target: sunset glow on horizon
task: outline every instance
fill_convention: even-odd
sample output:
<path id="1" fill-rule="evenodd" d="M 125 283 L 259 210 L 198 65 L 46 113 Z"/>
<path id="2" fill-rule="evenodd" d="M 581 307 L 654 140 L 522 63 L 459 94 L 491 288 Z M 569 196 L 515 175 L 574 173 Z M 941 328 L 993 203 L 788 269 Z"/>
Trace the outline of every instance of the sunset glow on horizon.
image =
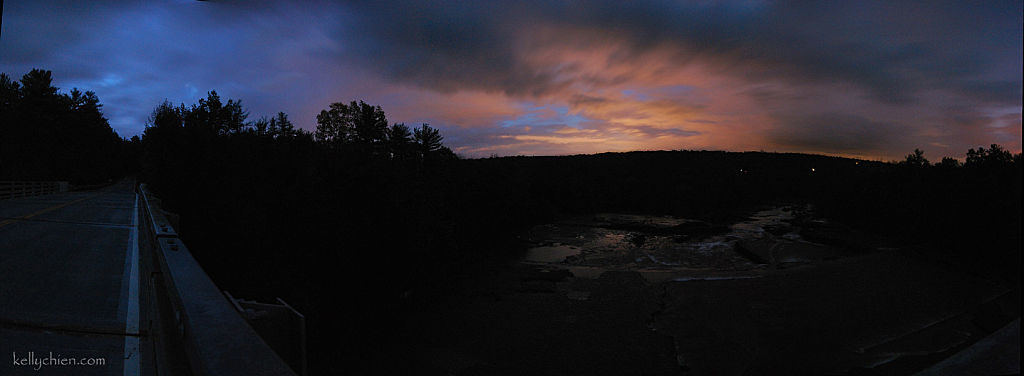
<path id="1" fill-rule="evenodd" d="M 918 147 L 933 161 L 948 156 L 963 159 L 966 149 L 996 143 L 1015 153 L 1021 152 L 1022 6 L 1020 1 L 986 2 L 984 8 L 956 3 L 823 2 L 705 1 L 691 3 L 549 2 L 476 2 L 320 4 L 297 8 L 287 3 L 174 2 L 164 3 L 113 2 L 97 5 L 62 0 L 46 5 L 31 1 L 5 1 L 0 39 L 0 71 L 17 78 L 35 67 L 54 71 L 55 87 L 96 91 L 113 128 L 124 137 L 140 134 L 151 110 L 164 99 L 192 104 L 214 89 L 224 98 L 241 99 L 252 120 L 284 110 L 300 128 L 314 129 L 316 114 L 331 103 L 359 100 L 382 106 L 390 122 L 427 123 L 442 130 L 446 144 L 462 156 L 551 155 L 669 149 L 805 152 L 879 160 L 897 160 Z"/>

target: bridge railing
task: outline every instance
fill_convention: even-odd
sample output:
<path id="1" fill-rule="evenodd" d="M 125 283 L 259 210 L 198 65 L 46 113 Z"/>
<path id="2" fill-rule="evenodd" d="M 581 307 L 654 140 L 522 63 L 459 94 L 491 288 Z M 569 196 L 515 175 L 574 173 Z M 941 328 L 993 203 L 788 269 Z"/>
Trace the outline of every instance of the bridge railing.
<path id="1" fill-rule="evenodd" d="M 169 312 L 157 311 L 158 320 L 169 320 L 171 329 L 160 333 L 168 347 L 181 349 L 188 364 L 189 372 L 194 375 L 297 375 L 266 343 L 245 320 L 193 257 L 145 187 L 141 185 L 139 189 L 141 198 L 140 231 L 146 232 L 144 236 L 147 250 L 153 252 L 154 274 L 154 298 L 164 306 L 169 306 Z M 175 359 L 175 355 L 166 358 Z"/>
<path id="2" fill-rule="evenodd" d="M 13 198 L 42 195 L 69 191 L 69 183 L 65 181 L 0 181 L 0 200 Z"/>

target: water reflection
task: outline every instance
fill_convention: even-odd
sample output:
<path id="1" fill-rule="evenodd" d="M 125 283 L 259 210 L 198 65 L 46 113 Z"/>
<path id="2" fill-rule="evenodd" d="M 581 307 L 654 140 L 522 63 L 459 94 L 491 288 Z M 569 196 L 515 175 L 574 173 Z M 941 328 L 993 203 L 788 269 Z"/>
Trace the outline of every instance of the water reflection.
<path id="1" fill-rule="evenodd" d="M 580 248 L 568 245 L 554 244 L 556 245 L 535 247 L 528 250 L 525 256 L 525 260 L 534 262 L 549 263 L 557 263 L 562 262 L 568 257 L 578 255 L 583 250 Z"/>
<path id="2" fill-rule="evenodd" d="M 804 205 L 786 205 L 766 209 L 751 214 L 747 219 L 725 226 L 689 219 L 672 217 L 606 213 L 537 226 L 529 231 L 528 238 L 535 246 L 527 251 L 524 262 L 555 265 L 588 275 L 598 275 L 605 270 L 635 270 L 658 280 L 679 279 L 677 272 L 738 272 L 787 267 L 842 257 L 848 251 L 837 245 L 855 237 L 847 230 L 815 217 L 811 207 Z M 805 233 L 829 245 L 807 240 Z M 708 278 L 720 278 L 715 274 Z"/>

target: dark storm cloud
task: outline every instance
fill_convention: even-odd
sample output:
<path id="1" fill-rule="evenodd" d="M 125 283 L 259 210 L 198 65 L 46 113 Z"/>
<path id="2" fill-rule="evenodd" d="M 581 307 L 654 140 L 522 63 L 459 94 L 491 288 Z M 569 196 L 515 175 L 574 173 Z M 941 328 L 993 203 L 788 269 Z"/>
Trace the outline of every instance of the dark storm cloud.
<path id="1" fill-rule="evenodd" d="M 825 113 L 802 116 L 778 115 L 781 124 L 786 124 L 784 128 L 772 130 L 768 138 L 776 144 L 800 151 L 819 150 L 830 150 L 836 153 L 876 152 L 884 150 L 888 147 L 901 144 L 902 140 L 913 137 L 907 130 L 893 124 L 876 122 L 860 116 L 835 113 Z"/>
<path id="2" fill-rule="evenodd" d="M 684 137 L 688 137 L 700 134 L 700 132 L 674 128 L 659 128 L 648 126 L 634 126 L 630 128 L 648 136 L 659 137 L 671 136 Z"/>
<path id="3" fill-rule="evenodd" d="M 1018 1 L 958 2 L 768 1 L 520 1 L 401 1 L 303 2 L 174 1 L 161 3 L 133 1 L 7 1 L 0 43 L 0 70 L 17 77 L 34 67 L 53 70 L 56 86 L 96 91 L 114 128 L 123 135 L 140 134 L 147 114 L 161 101 L 193 103 L 214 88 L 225 98 L 241 99 L 254 118 L 284 110 L 301 127 L 312 129 L 316 113 L 332 102 L 364 99 L 384 106 L 392 120 L 415 124 L 422 121 L 440 127 L 455 147 L 479 156 L 495 151 L 538 154 L 657 148 L 769 149 L 774 146 L 818 152 L 844 151 L 899 156 L 923 143 L 943 144 L 954 152 L 987 140 L 1006 140 L 1011 148 L 1019 149 L 1019 123 L 1020 111 L 1022 76 L 1022 3 Z M 556 117 L 537 116 L 535 107 L 558 109 Z M 542 126 L 562 122 L 573 129 Z"/>
<path id="4" fill-rule="evenodd" d="M 47 6 L 25 2 L 6 1 L 3 10 L 3 30 L 2 37 L 5 43 L 2 57 L 6 62 L 29 63 L 41 61 L 58 53 L 63 45 L 78 42 L 89 37 L 84 31 L 84 25 L 99 22 L 103 17 L 99 15 L 106 11 L 102 6 L 98 8 L 90 2 L 55 2 Z M 12 34 L 16 30 L 19 34 Z"/>
<path id="5" fill-rule="evenodd" d="M 349 7 L 356 14 L 340 26 L 339 35 L 345 48 L 345 57 L 367 66 L 394 80 L 412 82 L 429 89 L 448 92 L 467 87 L 502 91 L 514 95 L 532 94 L 538 95 L 560 85 L 551 72 L 537 71 L 526 65 L 513 47 L 515 40 L 515 31 L 510 23 L 503 22 L 504 7 L 497 2 L 414 2 L 404 3 L 370 2 Z"/>
<path id="6" fill-rule="evenodd" d="M 960 93 L 967 97 L 973 98 L 982 102 L 1001 104 L 1009 106 L 1019 106 L 1022 101 L 1022 86 L 1024 82 L 1019 80 L 985 81 L 980 82 L 976 81 L 959 83 L 955 88 Z"/>
<path id="7" fill-rule="evenodd" d="M 325 86 L 330 80 L 314 80 L 307 77 L 303 64 L 310 56 L 332 48 L 334 41 L 317 39 L 311 30 L 324 28 L 318 21 L 324 14 L 262 2 L 207 2 L 181 1 L 157 4 L 134 1 L 100 2 L 61 1 L 55 2 L 7 2 L 4 9 L 3 38 L 0 42 L 0 69 L 16 78 L 33 68 L 53 70 L 56 84 L 66 91 L 76 87 L 97 92 L 112 126 L 123 136 L 139 133 L 148 114 L 161 101 L 193 103 L 212 89 L 228 98 L 243 99 L 254 117 L 285 111 L 296 117 L 309 103 L 320 101 L 313 98 L 316 86 L 305 83 L 313 81 Z M 334 73 L 328 65 L 317 69 L 322 74 Z"/>
<path id="8" fill-rule="evenodd" d="M 557 42 L 572 46 L 618 40 L 624 43 L 609 60 L 627 60 L 652 49 L 671 47 L 680 49 L 674 58 L 681 64 L 697 60 L 710 61 L 727 73 L 753 81 L 776 80 L 807 82 L 847 82 L 864 88 L 877 100 L 889 103 L 911 103 L 919 90 L 948 89 L 1005 102 L 1019 97 L 1021 71 L 997 71 L 1021 60 L 1021 2 L 988 2 L 973 4 L 950 2 L 905 3 L 873 2 L 677 2 L 517 2 L 515 6 L 496 2 L 437 2 L 412 4 L 378 1 L 349 7 L 357 16 L 339 29 L 340 38 L 354 47 L 346 57 L 364 63 L 389 78 L 445 92 L 462 88 L 502 91 L 511 95 L 538 95 L 563 89 L 569 84 L 556 68 L 531 66 L 525 59 L 530 51 L 523 51 L 522 36 L 537 28 L 548 27 L 566 31 L 535 43 Z M 995 72 L 991 82 L 993 87 L 1017 87 L 1016 94 L 981 90 L 972 80 Z M 585 30 L 589 38 L 580 38 L 572 31 Z"/>

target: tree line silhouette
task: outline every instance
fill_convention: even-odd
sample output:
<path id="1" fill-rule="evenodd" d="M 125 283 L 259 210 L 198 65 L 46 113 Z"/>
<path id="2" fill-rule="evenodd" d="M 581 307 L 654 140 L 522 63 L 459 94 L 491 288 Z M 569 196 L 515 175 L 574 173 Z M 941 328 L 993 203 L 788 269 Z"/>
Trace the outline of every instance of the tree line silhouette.
<path id="1" fill-rule="evenodd" d="M 948 168 L 962 167 L 988 169 L 1006 167 L 1021 163 L 1021 152 L 1015 155 L 997 144 L 991 144 L 988 148 L 980 147 L 976 149 L 972 148 L 967 151 L 965 162 L 962 164 L 956 159 L 949 157 L 943 157 L 941 161 L 933 165 L 937 167 Z M 932 166 L 928 159 L 924 157 L 924 151 L 916 148 L 913 153 L 907 155 L 904 160 L 897 163 L 905 166 L 920 167 L 925 167 Z"/>
<path id="2" fill-rule="evenodd" d="M 962 260 L 960 267 L 1019 284 L 1021 158 L 996 145 L 969 150 L 965 164 L 949 157 L 933 165 L 919 149 L 897 164 L 814 155 L 758 152 L 678 151 L 611 153 L 557 157 L 511 157 L 460 160 L 444 143 L 440 132 L 426 124 L 413 128 L 389 123 L 382 108 L 359 101 L 333 103 L 318 114 L 314 132 L 296 127 L 284 113 L 252 120 L 239 100 L 222 100 L 213 90 L 193 105 L 161 103 L 154 108 L 141 138 L 123 139 L 110 131 L 94 93 L 58 95 L 47 71 L 32 71 L 19 84 L 1 77 L 0 178 L 71 178 L 93 182 L 133 171 L 163 198 L 164 208 L 179 215 L 178 231 L 192 252 L 221 288 L 240 294 L 280 296 L 309 317 L 311 364 L 315 373 L 336 373 L 363 365 L 375 373 L 373 359 L 387 359 L 389 344 L 400 343 L 400 330 L 391 329 L 406 307 L 403 297 L 427 286 L 497 269 L 523 252 L 517 238 L 527 227 L 565 217 L 603 212 L 666 214 L 727 224 L 764 205 L 799 202 L 813 204 L 820 215 L 860 228 L 896 237 L 916 246 Z"/>
<path id="3" fill-rule="evenodd" d="M 93 91 L 82 92 L 76 88 L 67 93 L 62 93 L 52 85 L 52 75 L 50 71 L 34 69 L 15 82 L 6 73 L 0 73 L 0 180 L 65 180 L 77 184 L 94 184 L 120 177 L 134 168 L 133 144 L 119 137 L 102 114 L 99 99 Z"/>
<path id="4" fill-rule="evenodd" d="M 317 124 L 315 134 L 316 141 L 331 148 L 343 149 L 355 154 L 379 158 L 385 158 L 401 160 L 416 159 L 456 159 L 455 154 L 442 143 L 443 139 L 438 130 L 424 123 L 419 128 L 411 129 L 403 123 L 397 123 L 389 126 L 385 114 L 380 106 L 372 106 L 362 101 L 347 104 L 339 102 L 330 104 L 329 109 L 321 111 L 316 118 Z"/>

